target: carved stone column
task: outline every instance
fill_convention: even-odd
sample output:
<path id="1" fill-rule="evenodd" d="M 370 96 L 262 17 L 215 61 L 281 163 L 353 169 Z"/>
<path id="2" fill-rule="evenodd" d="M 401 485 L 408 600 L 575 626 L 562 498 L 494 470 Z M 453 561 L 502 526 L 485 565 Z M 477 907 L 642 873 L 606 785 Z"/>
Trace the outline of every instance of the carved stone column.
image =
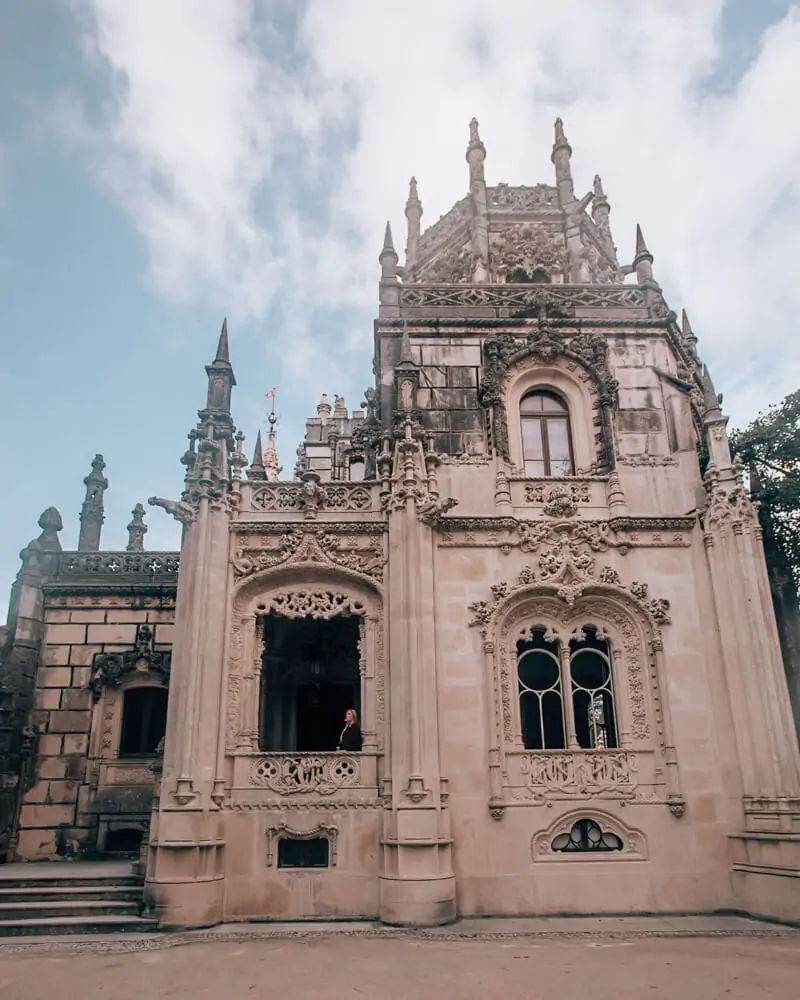
<path id="1" fill-rule="evenodd" d="M 399 449 L 405 452 L 404 481 L 389 497 L 389 584 L 388 591 L 390 708 L 392 740 L 386 757 L 391 789 L 389 811 L 385 814 L 383 870 L 380 879 L 380 916 L 384 922 L 397 925 L 431 925 L 449 922 L 456 917 L 455 884 L 446 800 L 446 783 L 440 774 L 434 591 L 433 578 L 434 538 L 430 513 L 438 509 L 438 499 L 417 484 L 413 471 L 415 443 L 407 439 Z"/>
<path id="2" fill-rule="evenodd" d="M 229 565 L 229 515 L 225 504 L 201 495 L 193 508 L 181 504 L 172 511 L 184 520 L 163 769 L 156 822 L 152 825 L 145 889 L 146 904 L 157 914 L 161 927 L 198 926 L 217 923 L 223 918 L 224 834 L 218 802 L 217 748 L 224 717 L 220 704 L 224 667 L 224 651 L 228 614 Z"/>

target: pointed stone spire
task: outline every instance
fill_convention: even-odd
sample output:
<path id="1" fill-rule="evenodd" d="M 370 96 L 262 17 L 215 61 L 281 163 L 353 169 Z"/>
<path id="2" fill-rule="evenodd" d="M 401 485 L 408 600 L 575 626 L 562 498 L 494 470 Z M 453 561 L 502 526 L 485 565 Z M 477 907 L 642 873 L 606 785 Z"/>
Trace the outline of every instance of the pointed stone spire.
<path id="1" fill-rule="evenodd" d="M 381 267 L 381 281 L 397 282 L 397 273 L 398 255 L 394 246 L 390 222 L 387 220 L 385 231 L 383 246 L 379 256 L 379 260 Z"/>
<path id="2" fill-rule="evenodd" d="M 473 266 L 472 281 L 481 283 L 489 280 L 488 205 L 484 171 L 484 163 L 486 156 L 486 149 L 480 137 L 477 118 L 473 118 L 469 123 L 470 137 L 466 153 L 466 158 L 469 165 L 471 218 L 470 223 L 470 238 Z"/>
<path id="3" fill-rule="evenodd" d="M 470 137 L 466 152 L 466 158 L 470 168 L 470 187 L 476 181 L 484 181 L 484 162 L 486 158 L 486 149 L 479 135 L 479 123 L 474 116 L 469 124 Z"/>
<path id="4" fill-rule="evenodd" d="M 276 445 L 276 433 L 275 426 L 278 419 L 273 411 L 269 416 L 269 426 L 267 446 L 264 461 L 264 465 L 266 472 L 266 479 L 272 482 L 279 480 L 282 469 L 279 463 Z"/>
<path id="5" fill-rule="evenodd" d="M 145 508 L 141 503 L 137 503 L 132 511 L 132 521 L 127 525 L 128 537 L 128 543 L 125 551 L 134 552 L 140 552 L 144 551 L 144 536 L 147 532 L 148 528 L 144 522 Z"/>
<path id="6" fill-rule="evenodd" d="M 252 462 L 247 471 L 247 477 L 248 481 L 265 481 L 267 478 L 262 451 L 262 441 L 261 432 L 259 428 L 256 440 Z"/>
<path id="7" fill-rule="evenodd" d="M 689 351 L 695 357 L 697 357 L 697 338 L 692 329 L 687 312 L 683 308 L 681 318 L 681 325 L 682 335 Z"/>
<path id="8" fill-rule="evenodd" d="M 636 249 L 633 264 L 637 276 L 637 280 L 640 285 L 648 283 L 653 281 L 653 277 L 652 264 L 654 259 L 646 245 L 640 225 L 637 223 L 636 232 Z"/>
<path id="9" fill-rule="evenodd" d="M 227 321 L 226 316 L 223 321 L 214 364 L 230 364 Z"/>
<path id="10" fill-rule="evenodd" d="M 407 270 L 412 270 L 416 263 L 418 255 L 418 246 L 421 229 L 421 218 L 424 210 L 418 196 L 416 177 L 412 176 L 409 185 L 409 194 L 405 209 L 405 213 L 407 220 L 407 237 L 405 266 Z"/>
<path id="11" fill-rule="evenodd" d="M 108 481 L 103 475 L 105 464 L 102 455 L 97 454 L 92 462 L 91 472 L 83 481 L 87 489 L 80 516 L 80 528 L 78 544 L 78 551 L 98 551 L 100 546 L 101 531 L 104 520 L 104 493 L 108 486 Z"/>
<path id="12" fill-rule="evenodd" d="M 570 164 L 572 149 L 566 138 L 562 119 L 560 117 L 555 120 L 554 127 L 554 142 L 551 154 L 551 160 L 554 165 L 560 205 L 564 207 L 574 201 L 574 190 Z"/>
<path id="13" fill-rule="evenodd" d="M 206 366 L 206 371 L 208 378 L 208 389 L 206 409 L 210 411 L 219 411 L 230 414 L 231 388 L 237 384 L 230 361 L 227 322 L 226 318 L 223 323 L 214 360 L 211 365 Z"/>

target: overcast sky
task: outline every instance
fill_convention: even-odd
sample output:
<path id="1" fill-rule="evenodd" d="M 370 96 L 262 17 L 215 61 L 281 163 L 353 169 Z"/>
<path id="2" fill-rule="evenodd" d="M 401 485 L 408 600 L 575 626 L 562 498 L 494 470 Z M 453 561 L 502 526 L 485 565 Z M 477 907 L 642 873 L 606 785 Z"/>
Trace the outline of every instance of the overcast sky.
<path id="1" fill-rule="evenodd" d="M 352 409 L 371 380 L 372 321 L 377 307 L 378 254 L 387 216 L 403 249 L 407 179 L 416 174 L 428 226 L 466 192 L 468 120 L 479 117 L 489 183 L 552 183 L 552 121 L 564 118 L 579 194 L 599 172 L 612 205 L 611 226 L 623 261 L 632 259 L 635 223 L 641 223 L 671 308 L 687 308 L 733 426 L 800 386 L 800 56 L 800 8 L 783 0 L 573 0 L 568 5 L 541 0 L 409 0 L 396 4 L 349 0 L 1 0 L 0 20 L 0 313 L 3 326 L 0 366 L 3 489 L 0 495 L 0 606 L 43 507 L 55 504 L 64 516 L 63 546 L 75 547 L 84 476 L 96 451 L 105 454 L 109 482 L 103 547 L 124 548 L 131 508 L 153 494 L 176 497 L 181 489 L 180 456 L 205 394 L 204 365 L 211 360 L 223 315 L 228 317 L 236 376 L 235 417 L 251 447 L 265 412 L 264 391 L 278 386 L 279 444 L 285 475 L 290 476 L 302 427 L 322 392 L 343 394 Z M 150 548 L 178 547 L 178 528 L 163 512 L 148 510 Z"/>

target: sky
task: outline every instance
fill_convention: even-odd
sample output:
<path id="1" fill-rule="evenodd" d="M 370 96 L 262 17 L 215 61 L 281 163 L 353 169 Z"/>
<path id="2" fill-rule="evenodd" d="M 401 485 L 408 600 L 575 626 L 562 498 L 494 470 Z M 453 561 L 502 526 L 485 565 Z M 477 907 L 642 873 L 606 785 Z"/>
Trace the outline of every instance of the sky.
<path id="1" fill-rule="evenodd" d="M 181 454 L 205 397 L 205 364 L 211 362 L 223 317 L 227 316 L 235 375 L 234 416 L 250 451 L 267 412 L 263 393 L 277 386 L 278 443 L 285 476 L 290 479 L 303 426 L 323 392 L 342 394 L 352 409 L 371 380 L 373 321 L 377 311 L 378 256 L 387 217 L 402 252 L 409 176 L 416 175 L 428 226 L 466 193 L 468 121 L 480 119 L 488 183 L 552 183 L 552 120 L 561 115 L 570 141 L 576 191 L 588 190 L 599 172 L 612 206 L 611 225 L 622 263 L 633 259 L 635 224 L 641 224 L 670 307 L 687 310 L 733 427 L 800 386 L 798 249 L 800 241 L 800 6 L 784 0 L 637 0 L 549 2 L 542 0 L 408 0 L 396 5 L 354 0 L 5 0 L 0 4 L 0 417 L 5 431 L 0 437 L 0 612 L 41 510 L 54 504 L 64 516 L 63 547 L 75 548 L 84 477 L 96 452 L 104 454 L 108 481 L 103 548 L 124 549 L 132 507 L 152 495 L 177 498 L 182 482 Z M 148 508 L 148 548 L 178 548 L 179 528 L 163 511 Z"/>

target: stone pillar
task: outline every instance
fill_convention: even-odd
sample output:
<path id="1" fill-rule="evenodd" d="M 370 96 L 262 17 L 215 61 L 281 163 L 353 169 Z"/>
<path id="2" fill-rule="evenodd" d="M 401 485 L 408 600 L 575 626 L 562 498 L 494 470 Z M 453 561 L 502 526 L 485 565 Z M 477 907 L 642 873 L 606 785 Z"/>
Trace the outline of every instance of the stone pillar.
<path id="1" fill-rule="evenodd" d="M 152 828 L 145 888 L 146 901 L 164 928 L 208 926 L 223 920 L 224 856 L 224 832 L 217 785 L 219 731 L 226 715 L 219 707 L 225 667 L 224 653 L 229 601 L 229 516 L 225 505 L 202 495 L 196 503 L 196 518 L 187 513 L 182 542 L 168 713 L 158 814 Z"/>
<path id="2" fill-rule="evenodd" d="M 80 527 L 78 545 L 78 551 L 98 551 L 100 547 L 101 533 L 104 520 L 104 493 L 108 486 L 108 481 L 103 475 L 105 464 L 102 455 L 97 454 L 93 460 L 91 472 L 83 481 L 86 488 L 86 493 L 80 515 Z"/>
<path id="3" fill-rule="evenodd" d="M 389 512 L 390 571 L 387 616 L 389 623 L 389 693 L 391 740 L 387 764 L 391 790 L 391 807 L 385 814 L 383 868 L 380 878 L 380 917 L 386 924 L 423 926 L 447 923 L 456 918 L 455 881 L 445 778 L 440 773 L 434 582 L 434 535 L 429 512 L 439 501 L 415 480 L 414 463 L 417 443 L 408 439 L 399 445 L 403 467 L 403 481 L 390 496 Z"/>

